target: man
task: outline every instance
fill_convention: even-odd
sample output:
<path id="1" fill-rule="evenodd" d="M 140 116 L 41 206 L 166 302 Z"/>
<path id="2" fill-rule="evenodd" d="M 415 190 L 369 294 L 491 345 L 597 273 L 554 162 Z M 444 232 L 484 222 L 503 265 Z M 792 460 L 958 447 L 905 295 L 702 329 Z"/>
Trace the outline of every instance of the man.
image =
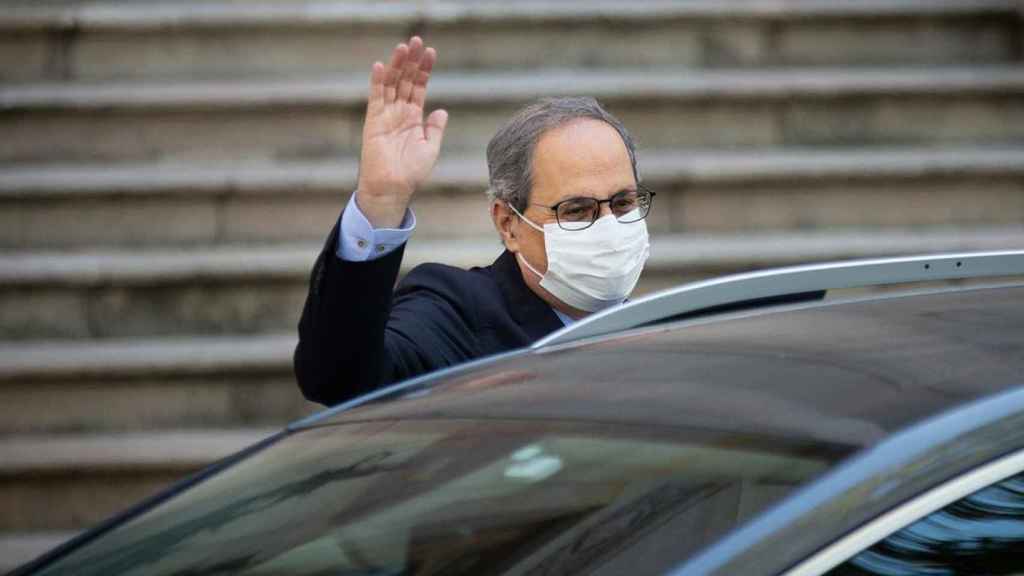
<path id="1" fill-rule="evenodd" d="M 313 268 L 310 289 L 300 322 L 294 365 L 299 385 L 307 399 L 331 405 L 425 372 L 526 345 L 590 313 L 622 302 L 634 288 L 649 252 L 645 219 L 653 195 L 638 185 L 634 143 L 623 126 L 591 98 L 544 99 L 517 113 L 488 143 L 490 215 L 506 251 L 490 266 L 463 270 L 433 263 L 414 268 L 393 292 L 406 242 L 416 223 L 408 204 L 417 189 L 426 181 L 438 157 L 448 115 L 439 109 L 424 117 L 426 89 L 437 53 L 415 36 L 394 49 L 389 64 L 373 64 L 357 187 Z"/>

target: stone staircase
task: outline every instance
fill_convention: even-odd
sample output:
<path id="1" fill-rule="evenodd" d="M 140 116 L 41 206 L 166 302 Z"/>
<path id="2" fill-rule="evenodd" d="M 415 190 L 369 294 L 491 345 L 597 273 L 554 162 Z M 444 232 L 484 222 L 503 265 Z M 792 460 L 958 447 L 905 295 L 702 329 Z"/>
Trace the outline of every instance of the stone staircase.
<path id="1" fill-rule="evenodd" d="M 599 97 L 638 136 L 644 180 L 659 193 L 651 221 L 653 252 L 642 292 L 717 273 L 799 262 L 900 253 L 1024 247 L 1024 21 L 1020 2 L 980 0 L 739 0 L 522 2 L 301 0 L 80 1 L 2 2 L 0 9 L 0 569 L 8 568 L 113 513 L 187 472 L 241 448 L 313 409 L 298 394 L 291 371 L 291 353 L 311 263 L 354 183 L 368 66 L 410 33 L 421 33 L 441 54 L 429 102 L 452 113 L 441 164 L 414 204 L 420 222 L 404 266 L 435 260 L 465 266 L 488 263 L 500 250 L 486 215 L 484 145 L 512 110 L 538 95 L 587 94 Z"/>

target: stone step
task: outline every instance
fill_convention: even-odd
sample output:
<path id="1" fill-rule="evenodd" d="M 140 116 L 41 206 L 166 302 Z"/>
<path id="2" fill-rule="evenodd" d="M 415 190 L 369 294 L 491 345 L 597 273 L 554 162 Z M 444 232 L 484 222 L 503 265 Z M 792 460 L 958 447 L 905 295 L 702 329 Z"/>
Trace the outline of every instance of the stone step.
<path id="1" fill-rule="evenodd" d="M 849 226 L 1001 225 L 1024 222 L 1024 146 L 928 148 L 882 147 L 854 148 L 794 148 L 751 151 L 679 149 L 641 150 L 640 165 L 645 182 L 659 193 L 649 224 L 655 234 Z M 30 250 L 92 246 L 207 246 L 232 243 L 320 241 L 332 226 L 356 181 L 357 161 L 349 158 L 335 161 L 206 165 L 172 164 L 75 164 L 0 167 L 0 250 Z M 417 195 L 414 206 L 418 216 L 417 237 L 437 240 L 484 236 L 492 233 L 485 194 L 487 171 L 482 155 L 445 154 L 427 186 Z"/>
<path id="2" fill-rule="evenodd" d="M 37 252 L 0 256 L 0 339 L 8 342 L 5 355 L 12 362 L 26 353 L 20 346 L 33 346 L 38 339 L 78 340 L 207 334 L 257 334 L 275 331 L 293 334 L 305 298 L 309 272 L 320 245 L 311 243 L 263 246 L 224 246 L 195 250 L 112 250 L 77 253 Z M 796 263 L 882 255 L 1024 248 L 1024 227 L 1019 222 L 1010 226 L 962 228 L 881 228 L 698 234 L 653 234 L 652 255 L 637 293 L 643 293 L 713 274 Z M 489 264 L 501 251 L 493 236 L 450 242 L 416 238 L 409 245 L 404 263 L 405 270 L 422 262 L 436 261 L 462 267 Z M 210 388 L 210 378 L 196 376 L 189 379 L 190 394 L 215 393 L 227 403 L 246 398 L 244 388 L 233 388 L 238 380 L 231 371 L 222 388 Z M 284 363 L 255 380 L 266 395 L 288 387 L 287 346 L 281 345 L 277 359 Z M 19 382 L 27 403 L 34 397 L 36 375 L 19 373 L 7 375 L 8 381 Z M 269 401 L 242 406 L 240 420 L 252 411 L 261 419 Z M 177 376 L 150 380 L 148 386 L 177 381 Z M 119 389 L 146 392 L 142 383 L 133 387 L 111 384 Z M 0 426 L 15 417 L 0 418 Z M 107 369 L 101 358 L 97 370 Z"/>
<path id="3" fill-rule="evenodd" d="M 1004 142 L 1024 142 L 1024 68 L 1016 66 L 981 67 L 733 70 L 696 72 L 684 69 L 578 70 L 438 74 L 432 88 L 431 106 L 443 106 L 452 113 L 444 149 L 480 153 L 497 128 L 523 103 L 544 95 L 589 94 L 602 99 L 646 146 L 650 148 Z M 365 107 L 366 74 L 298 79 L 172 82 L 63 83 L 0 86 L 0 163 L 79 161 L 193 161 L 197 163 L 311 160 L 356 155 Z"/>
<path id="4" fill-rule="evenodd" d="M 86 341 L 55 340 L 0 344 L 0 434 L 56 432 L 67 433 L 104 430 L 147 430 L 183 427 L 211 427 L 280 426 L 318 410 L 316 405 L 306 402 L 297 390 L 291 364 L 296 335 L 292 333 L 210 337 L 193 335 L 161 338 L 138 338 Z"/>
<path id="5" fill-rule="evenodd" d="M 0 437 L 0 460 L 5 464 L 0 470 L 0 533 L 26 533 L 81 530 L 131 506 L 188 474 L 257 442 L 278 430 L 273 429 L 204 430 L 70 434 L 11 435 Z"/>
<path id="6" fill-rule="evenodd" d="M 78 533 L 54 531 L 56 532 L 16 532 L 0 533 L 0 572 L 5 573 L 25 564 L 74 537 Z"/>
<path id="7" fill-rule="evenodd" d="M 662 0 L 545 2 L 539 1 L 482 3 L 442 1 L 377 3 L 321 0 L 253 3 L 220 1 L 140 3 L 111 2 L 17 3 L 0 14 L 0 81 L 135 78 L 213 78 L 333 72 L 363 72 L 373 60 L 383 58 L 394 44 L 414 32 L 424 35 L 441 52 L 440 69 L 674 66 L 707 67 L 897 64 L 945 65 L 952 63 L 1008 62 L 1019 58 L 1018 6 L 1009 0 L 876 0 L 838 3 L 824 0 L 719 2 L 714 0 L 666 1 Z"/>

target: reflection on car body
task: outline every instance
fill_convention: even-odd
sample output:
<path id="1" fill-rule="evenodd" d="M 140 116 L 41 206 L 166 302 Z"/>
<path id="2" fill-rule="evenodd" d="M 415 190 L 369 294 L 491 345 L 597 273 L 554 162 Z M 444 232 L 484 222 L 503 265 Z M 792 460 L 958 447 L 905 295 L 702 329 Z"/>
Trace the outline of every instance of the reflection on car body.
<path id="1" fill-rule="evenodd" d="M 1024 475 L 1019 474 L 995 485 L 987 487 L 893 534 L 851 559 L 847 565 L 834 570 L 833 574 L 911 574 L 923 566 L 941 566 L 954 574 L 1007 574 L 1020 573 L 1020 555 L 1024 550 Z"/>

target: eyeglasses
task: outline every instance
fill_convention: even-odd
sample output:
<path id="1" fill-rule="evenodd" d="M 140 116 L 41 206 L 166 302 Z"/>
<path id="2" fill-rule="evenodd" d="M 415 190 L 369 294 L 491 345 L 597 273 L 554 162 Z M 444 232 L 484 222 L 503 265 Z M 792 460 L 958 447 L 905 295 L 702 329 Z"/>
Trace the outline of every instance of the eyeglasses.
<path id="1" fill-rule="evenodd" d="M 587 197 L 580 197 L 568 198 L 550 206 L 539 204 L 534 205 L 552 210 L 555 214 L 558 225 L 563 229 L 573 231 L 583 230 L 590 227 L 600 217 L 602 204 L 608 203 L 612 213 L 620 223 L 632 223 L 645 219 L 649 213 L 655 193 L 641 186 L 634 190 L 627 190 L 621 191 L 604 200 Z"/>

